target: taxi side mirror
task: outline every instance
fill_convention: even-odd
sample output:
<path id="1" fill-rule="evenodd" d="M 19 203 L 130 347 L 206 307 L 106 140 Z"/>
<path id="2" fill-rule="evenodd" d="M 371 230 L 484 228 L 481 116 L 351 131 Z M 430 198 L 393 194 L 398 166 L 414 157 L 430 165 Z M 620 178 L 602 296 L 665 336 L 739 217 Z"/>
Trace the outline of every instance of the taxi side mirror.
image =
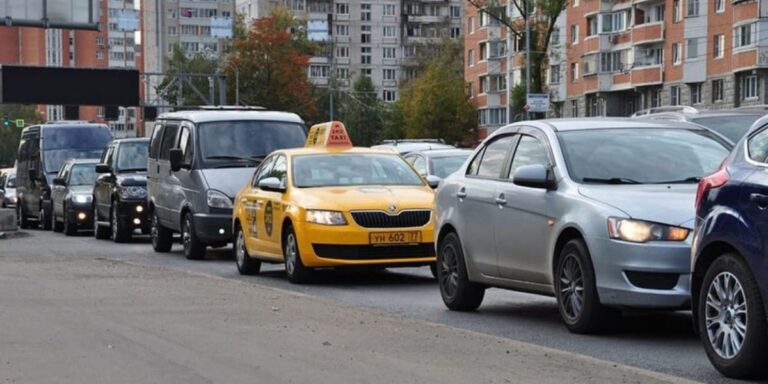
<path id="1" fill-rule="evenodd" d="M 427 183 L 432 189 L 436 189 L 439 185 L 442 179 L 440 177 L 433 175 L 429 175 L 425 178 L 427 182 Z"/>
<path id="2" fill-rule="evenodd" d="M 258 186 L 262 190 L 274 192 L 279 192 L 281 193 L 286 191 L 286 187 L 283 184 L 278 178 L 274 177 L 269 177 L 259 181 Z"/>

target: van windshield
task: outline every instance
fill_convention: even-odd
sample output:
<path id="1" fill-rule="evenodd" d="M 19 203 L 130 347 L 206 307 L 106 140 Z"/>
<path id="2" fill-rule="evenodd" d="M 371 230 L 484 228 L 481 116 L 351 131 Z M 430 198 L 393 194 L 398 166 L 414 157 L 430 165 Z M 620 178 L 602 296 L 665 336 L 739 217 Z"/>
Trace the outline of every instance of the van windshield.
<path id="1" fill-rule="evenodd" d="M 199 125 L 198 132 L 202 163 L 205 168 L 245 167 L 254 167 L 262 161 L 267 155 L 276 150 L 303 146 L 306 138 L 306 133 L 303 125 L 289 122 L 257 121 L 224 121 L 218 122 L 203 123 Z"/>
<path id="2" fill-rule="evenodd" d="M 45 172 L 48 173 L 58 172 L 64 162 L 69 159 L 99 158 L 106 146 L 112 139 L 109 129 L 103 126 L 68 126 L 64 127 L 50 127 L 43 130 L 42 141 L 42 149 L 44 153 L 43 157 L 45 162 Z"/>
<path id="3" fill-rule="evenodd" d="M 45 173 L 54 173 L 58 172 L 65 161 L 69 159 L 86 159 L 99 158 L 103 152 L 103 148 L 95 148 L 91 149 L 64 149 L 44 150 Z"/>

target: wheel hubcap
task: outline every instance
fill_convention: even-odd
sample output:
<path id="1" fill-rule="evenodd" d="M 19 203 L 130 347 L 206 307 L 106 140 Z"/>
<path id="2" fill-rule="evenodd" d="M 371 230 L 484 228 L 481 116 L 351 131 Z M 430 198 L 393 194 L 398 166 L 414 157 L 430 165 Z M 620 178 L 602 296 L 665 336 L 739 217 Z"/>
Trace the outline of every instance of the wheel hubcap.
<path id="1" fill-rule="evenodd" d="M 707 292 L 705 315 L 706 330 L 710 344 L 716 353 L 722 358 L 731 359 L 739 353 L 746 338 L 748 311 L 745 293 L 741 284 L 735 275 L 729 272 L 721 272 L 712 281 Z"/>
<path id="2" fill-rule="evenodd" d="M 117 226 L 117 211 L 116 207 L 112 207 L 112 223 L 111 228 L 113 240 L 117 238 L 118 231 Z"/>
<path id="3" fill-rule="evenodd" d="M 290 234 L 287 236 L 285 250 L 286 248 L 286 257 L 285 261 L 286 267 L 286 272 L 291 276 L 294 272 L 296 264 L 296 256 L 297 258 L 296 249 L 296 244 L 294 234 Z"/>
<path id="4" fill-rule="evenodd" d="M 156 247 L 158 243 L 158 225 L 156 216 L 153 215 L 152 218 L 151 224 L 151 228 L 150 233 L 151 231 L 151 240 L 154 246 Z"/>
<path id="5" fill-rule="evenodd" d="M 245 255 L 245 251 L 244 236 L 242 230 L 238 230 L 236 241 L 236 259 L 239 266 L 242 266 L 244 263 Z"/>
<path id="6" fill-rule="evenodd" d="M 458 262 L 455 247 L 451 244 L 444 246 L 442 253 L 441 261 L 438 266 L 439 267 L 438 276 L 441 288 L 447 297 L 451 298 L 455 297 L 458 287 L 459 276 L 458 273 Z"/>
<path id="7" fill-rule="evenodd" d="M 563 262 L 559 278 L 560 282 L 559 288 L 560 290 L 560 305 L 565 315 L 569 320 L 573 320 L 579 317 L 583 308 L 584 298 L 584 286 L 582 269 L 580 264 L 575 255 L 567 255 Z"/>
<path id="8" fill-rule="evenodd" d="M 183 243 L 184 249 L 186 253 L 189 253 L 191 249 L 191 236 L 190 227 L 191 227 L 189 219 L 185 219 L 183 233 L 182 235 L 183 239 Z"/>

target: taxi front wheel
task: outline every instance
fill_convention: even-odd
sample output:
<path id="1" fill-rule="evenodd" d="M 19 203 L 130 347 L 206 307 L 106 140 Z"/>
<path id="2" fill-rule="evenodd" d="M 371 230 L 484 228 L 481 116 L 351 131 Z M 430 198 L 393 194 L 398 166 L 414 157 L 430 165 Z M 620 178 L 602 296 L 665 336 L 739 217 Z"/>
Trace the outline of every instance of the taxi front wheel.
<path id="1" fill-rule="evenodd" d="M 303 265 L 299 251 L 297 238 L 292 226 L 288 226 L 285 231 L 284 235 L 283 244 L 285 267 L 286 274 L 290 282 L 296 284 L 300 284 L 308 282 L 311 276 L 312 270 Z"/>
<path id="2" fill-rule="evenodd" d="M 238 270 L 241 275 L 254 275 L 260 273 L 261 261 L 250 257 L 247 250 L 245 242 L 245 237 L 242 229 L 238 222 L 235 231 L 235 241 L 233 245 L 233 250 Z"/>

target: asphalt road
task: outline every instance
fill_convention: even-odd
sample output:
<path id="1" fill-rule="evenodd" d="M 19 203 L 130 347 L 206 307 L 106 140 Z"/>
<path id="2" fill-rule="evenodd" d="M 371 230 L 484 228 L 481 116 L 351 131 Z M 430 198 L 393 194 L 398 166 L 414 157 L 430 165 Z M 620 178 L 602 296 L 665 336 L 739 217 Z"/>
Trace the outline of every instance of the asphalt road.
<path id="1" fill-rule="evenodd" d="M 458 313 L 448 311 L 442 303 L 436 283 L 426 268 L 393 269 L 379 272 L 351 271 L 347 272 L 321 271 L 313 284 L 300 286 L 287 283 L 281 265 L 265 265 L 260 276 L 240 276 L 230 256 L 230 248 L 209 250 L 205 261 L 190 261 L 185 259 L 178 244 L 167 254 L 154 253 L 146 238 L 140 238 L 129 244 L 116 244 L 106 241 L 98 241 L 87 235 L 70 238 L 49 232 L 31 231 L 30 236 L 51 246 L 51 259 L 58 253 L 77 254 L 84 258 L 101 258 L 145 266 L 154 266 L 289 290 L 357 306 L 373 308 L 405 317 L 419 319 L 486 334 L 593 357 L 598 359 L 708 383 L 737 382 L 724 379 L 711 367 L 697 338 L 691 330 L 689 314 L 684 312 L 670 313 L 636 313 L 626 315 L 622 321 L 601 336 L 583 336 L 570 334 L 560 323 L 554 299 L 494 289 L 488 291 L 483 304 L 476 313 Z M 0 256 L 3 245 L 0 241 Z"/>

